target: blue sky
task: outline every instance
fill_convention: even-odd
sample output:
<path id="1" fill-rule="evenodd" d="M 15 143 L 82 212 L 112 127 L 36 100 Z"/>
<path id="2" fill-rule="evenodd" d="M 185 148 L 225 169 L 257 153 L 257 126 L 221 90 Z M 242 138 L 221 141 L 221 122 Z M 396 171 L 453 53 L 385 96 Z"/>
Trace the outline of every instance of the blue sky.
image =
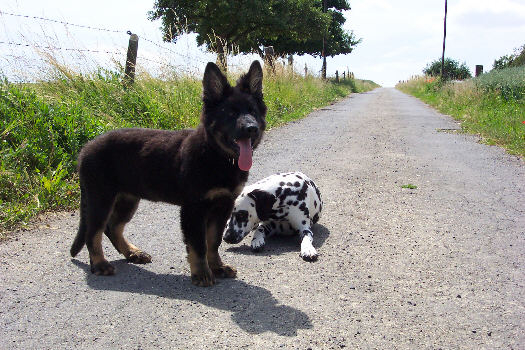
<path id="1" fill-rule="evenodd" d="M 120 31 L 116 33 L 97 31 L 45 21 L 0 14 L 0 41 L 67 48 L 116 52 L 115 54 L 78 52 L 66 50 L 54 50 L 54 57 L 79 70 L 88 70 L 99 65 L 111 67 L 122 62 L 128 38 L 124 31 L 129 30 L 157 43 L 156 45 L 144 40 L 140 40 L 138 62 L 144 70 L 156 75 L 160 62 L 168 62 L 182 73 L 201 74 L 206 61 L 215 61 L 215 56 L 197 47 L 191 35 L 184 38 L 175 45 L 161 42 L 160 23 L 147 20 L 147 11 L 153 7 L 153 1 L 139 0 L 86 1 L 54 0 L 0 0 L 0 11 L 24 15 L 44 17 L 77 24 L 99 27 Z M 424 0 L 350 0 L 352 10 L 346 13 L 347 21 L 345 26 L 363 40 L 351 54 L 328 58 L 328 73 L 332 75 L 338 70 L 349 69 L 358 77 L 373 80 L 384 86 L 390 86 L 413 75 L 420 74 L 425 65 L 441 56 L 443 29 L 444 1 Z M 525 0 L 451 0 L 448 4 L 447 39 L 447 56 L 466 63 L 473 72 L 475 64 L 483 64 L 486 70 L 490 69 L 494 60 L 525 43 Z M 45 48 L 38 54 L 34 48 L 0 44 L 0 69 L 7 74 L 17 74 L 21 77 L 38 75 L 40 71 L 39 65 L 45 57 Z M 321 64 L 320 59 L 304 56 L 295 58 L 296 67 L 301 70 L 306 63 L 312 71 L 319 71 Z M 241 68 L 257 56 L 232 58 L 232 64 Z"/>

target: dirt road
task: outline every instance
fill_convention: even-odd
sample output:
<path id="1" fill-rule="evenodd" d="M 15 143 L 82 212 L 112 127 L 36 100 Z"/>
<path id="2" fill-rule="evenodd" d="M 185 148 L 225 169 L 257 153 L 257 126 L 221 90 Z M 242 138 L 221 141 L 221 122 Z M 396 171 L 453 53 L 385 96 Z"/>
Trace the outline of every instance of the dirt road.
<path id="1" fill-rule="evenodd" d="M 15 233 L 9 241 L 0 243 L 0 349 L 379 349 L 525 349 L 525 162 L 495 147 L 478 144 L 476 138 L 449 131 L 459 125 L 415 99 L 393 89 L 377 89 L 370 93 L 358 94 L 312 114 L 305 119 L 268 132 L 255 155 L 249 183 L 278 171 L 300 170 L 316 181 L 326 205 L 319 225 L 315 227 L 314 245 L 320 253 L 319 261 L 310 264 L 299 259 L 299 239 L 270 239 L 265 251 L 254 255 L 249 248 L 249 236 L 239 246 L 221 245 L 223 261 L 238 268 L 238 279 L 222 281 L 211 289 L 192 286 L 179 226 L 178 207 L 144 202 L 126 231 L 131 241 L 153 255 L 152 264 L 139 266 L 126 263 L 105 240 L 106 257 L 118 267 L 116 277 L 98 277 L 90 274 L 86 249 L 73 261 L 67 254 L 78 225 L 78 212 L 58 215 L 29 232 Z M 401 188 L 410 183 L 418 188 Z"/>

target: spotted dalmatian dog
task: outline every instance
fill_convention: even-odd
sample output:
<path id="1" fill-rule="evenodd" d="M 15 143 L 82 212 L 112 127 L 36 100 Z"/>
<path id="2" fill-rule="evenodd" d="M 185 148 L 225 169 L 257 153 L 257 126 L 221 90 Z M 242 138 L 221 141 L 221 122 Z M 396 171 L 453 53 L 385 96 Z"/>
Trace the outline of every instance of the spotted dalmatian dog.
<path id="1" fill-rule="evenodd" d="M 319 220 L 322 208 L 322 202 L 319 190 L 313 181 L 302 172 L 291 172 L 287 173 L 280 173 L 272 175 L 244 188 L 241 194 L 236 199 L 234 208 L 225 230 L 223 237 L 225 242 L 233 244 L 238 243 L 253 230 L 256 229 L 251 242 L 252 251 L 261 251 L 264 247 L 266 238 L 274 234 L 282 234 L 286 235 L 299 234 L 301 238 L 301 249 L 300 256 L 306 261 L 317 261 L 318 253 L 312 244 L 313 238 L 312 226 Z"/>

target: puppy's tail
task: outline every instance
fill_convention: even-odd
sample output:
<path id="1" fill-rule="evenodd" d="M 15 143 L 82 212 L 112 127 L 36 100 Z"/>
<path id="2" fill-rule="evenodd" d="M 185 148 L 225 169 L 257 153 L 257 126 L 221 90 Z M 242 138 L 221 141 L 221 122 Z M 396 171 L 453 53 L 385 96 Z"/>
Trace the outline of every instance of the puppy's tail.
<path id="1" fill-rule="evenodd" d="M 70 249 L 70 253 L 72 257 L 75 257 L 82 249 L 85 244 L 86 240 L 86 203 L 85 192 L 81 186 L 81 192 L 80 215 L 80 220 L 78 232 Z"/>

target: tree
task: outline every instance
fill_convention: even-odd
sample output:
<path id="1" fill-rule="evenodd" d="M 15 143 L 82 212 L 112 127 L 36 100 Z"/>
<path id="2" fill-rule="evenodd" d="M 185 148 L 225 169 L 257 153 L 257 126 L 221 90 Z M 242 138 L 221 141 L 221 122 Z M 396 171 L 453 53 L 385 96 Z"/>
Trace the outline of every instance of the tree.
<path id="1" fill-rule="evenodd" d="M 309 54 L 315 57 L 319 56 L 323 57 L 323 71 L 326 71 L 326 62 L 324 58 L 328 56 L 332 57 L 339 54 L 346 54 L 351 53 L 356 45 L 362 41 L 356 38 L 353 33 L 345 30 L 343 26 L 346 21 L 343 12 L 351 9 L 347 0 L 315 0 L 312 2 L 314 7 L 328 17 L 329 21 L 324 31 L 317 33 L 312 33 L 308 36 L 290 37 L 283 33 L 263 41 L 264 46 L 273 46 L 276 54 L 280 56 L 285 56 L 293 54 Z M 304 20 L 299 17 L 297 20 Z M 324 48 L 324 57 L 323 54 L 323 46 Z"/>
<path id="2" fill-rule="evenodd" d="M 324 33 L 330 22 L 329 16 L 323 13 L 320 8 L 312 6 L 312 0 L 240 0 L 236 1 L 222 0 L 155 0 L 154 9 L 148 13 L 151 20 L 162 19 L 162 29 L 165 41 L 176 41 L 179 36 L 188 32 L 197 33 L 197 45 L 205 45 L 211 51 L 218 54 L 218 62 L 222 69 L 226 69 L 226 55 L 229 48 L 235 47 L 239 52 L 246 53 L 255 51 L 262 55 L 262 46 L 273 39 L 280 37 L 295 41 L 301 41 L 319 37 L 320 33 Z"/>
<path id="3" fill-rule="evenodd" d="M 463 80 L 472 77 L 471 73 L 465 62 L 461 64 L 457 61 L 450 58 L 445 58 L 443 62 L 442 59 L 438 59 L 429 64 L 424 68 L 423 73 L 430 76 L 437 77 L 442 74 L 442 79 L 447 80 L 453 79 L 454 80 Z M 442 61 L 443 63 L 443 75 L 442 72 Z"/>
<path id="4" fill-rule="evenodd" d="M 502 69 L 510 67 L 515 67 L 525 65 L 525 44 L 519 48 L 513 50 L 515 54 L 505 55 L 494 61 L 493 68 L 496 69 Z"/>

